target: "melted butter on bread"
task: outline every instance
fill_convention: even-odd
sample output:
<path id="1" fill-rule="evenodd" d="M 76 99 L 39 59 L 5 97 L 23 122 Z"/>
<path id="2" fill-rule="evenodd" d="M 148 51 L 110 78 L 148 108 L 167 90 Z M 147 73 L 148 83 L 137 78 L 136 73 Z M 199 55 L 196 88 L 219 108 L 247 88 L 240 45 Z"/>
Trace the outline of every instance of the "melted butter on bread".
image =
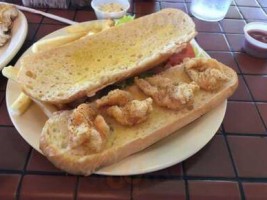
<path id="1" fill-rule="evenodd" d="M 190 17 L 181 11 L 176 9 L 163 9 L 162 11 L 134 20 L 123 25 L 111 28 L 107 30 L 91 36 L 86 36 L 78 40 L 66 45 L 46 51 L 23 57 L 21 61 L 21 69 L 18 75 L 18 81 L 22 86 L 25 93 L 35 99 L 54 104 L 68 103 L 85 96 L 93 96 L 95 92 L 108 85 L 154 67 L 168 59 L 174 52 L 178 52 L 185 47 L 188 42 L 196 35 L 195 26 Z"/>

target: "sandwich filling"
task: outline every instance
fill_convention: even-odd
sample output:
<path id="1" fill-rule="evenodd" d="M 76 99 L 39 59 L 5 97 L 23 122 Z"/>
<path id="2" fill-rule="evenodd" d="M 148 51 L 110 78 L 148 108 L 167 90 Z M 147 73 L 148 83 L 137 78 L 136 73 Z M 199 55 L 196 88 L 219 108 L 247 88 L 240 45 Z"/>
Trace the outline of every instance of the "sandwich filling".
<path id="1" fill-rule="evenodd" d="M 205 90 L 210 91 L 218 90 L 223 84 L 225 82 L 230 78 L 224 73 L 223 68 L 215 59 L 208 59 L 202 58 L 202 59 L 195 60 L 197 59 L 186 60 L 184 70 L 185 68 L 185 71 L 191 79 L 197 83 L 201 88 Z"/>
<path id="2" fill-rule="evenodd" d="M 135 77 L 134 82 L 129 88 L 136 88 L 142 95 L 142 99 L 131 93 L 137 93 L 130 90 L 115 89 L 111 91 L 106 95 L 89 104 L 83 103 L 75 109 L 69 117 L 68 129 L 69 131 L 69 146 L 72 152 L 83 155 L 101 152 L 106 146 L 113 131 L 114 122 L 122 126 L 132 128 L 148 120 L 154 111 L 154 107 L 162 107 L 162 109 L 172 110 L 178 113 L 184 109 L 188 110 L 192 110 L 194 106 L 195 97 L 202 88 L 207 93 L 213 93 L 215 89 L 219 89 L 226 81 L 230 80 L 227 73 L 223 70 L 223 66 L 215 60 L 211 59 L 195 58 L 196 59 L 186 60 L 180 65 L 163 71 L 157 74 L 144 78 Z M 190 70 L 194 70 L 193 73 L 198 75 L 200 78 L 195 77 Z M 111 118 L 113 122 L 110 122 Z M 183 74 L 182 76 L 178 74 Z"/>

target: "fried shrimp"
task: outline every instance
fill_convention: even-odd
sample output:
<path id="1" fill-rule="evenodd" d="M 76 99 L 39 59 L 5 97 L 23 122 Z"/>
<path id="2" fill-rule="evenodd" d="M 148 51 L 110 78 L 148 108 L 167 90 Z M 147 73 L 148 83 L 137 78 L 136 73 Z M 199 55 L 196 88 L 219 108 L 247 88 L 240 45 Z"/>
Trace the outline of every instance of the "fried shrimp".
<path id="1" fill-rule="evenodd" d="M 214 59 L 200 58 L 196 58 L 194 59 L 186 60 L 184 64 L 184 69 L 186 73 L 187 73 L 191 80 L 195 81 L 202 89 L 209 91 L 213 91 L 219 89 L 223 84 L 225 82 L 230 78 L 224 73 L 223 68 L 219 62 Z"/>
<path id="2" fill-rule="evenodd" d="M 132 96 L 129 92 L 117 89 L 107 93 L 109 94 L 96 101 L 97 107 L 109 106 L 106 111 L 107 111 L 107 114 L 115 118 L 119 123 L 123 125 L 130 126 L 141 123 L 147 119 L 152 110 L 152 99 L 150 98 L 141 101 L 137 100 L 133 100 Z"/>
<path id="3" fill-rule="evenodd" d="M 164 76 L 158 75 L 157 75 L 150 77 L 146 78 L 146 79 L 150 84 L 161 88 L 165 88 L 174 83 L 173 82 L 171 79 L 163 77 Z"/>
<path id="4" fill-rule="evenodd" d="M 151 97 L 152 97 L 156 104 L 160 106 L 170 108 L 168 109 L 173 109 L 178 110 L 183 108 L 186 106 L 191 106 L 193 103 L 194 92 L 198 90 L 200 88 L 199 87 L 195 82 L 187 83 L 182 82 L 177 84 L 172 82 L 170 79 L 162 77 L 161 75 L 156 75 L 156 76 L 144 79 L 135 78 L 135 84 L 147 95 Z"/>
<path id="5" fill-rule="evenodd" d="M 69 120 L 68 127 L 70 134 L 69 140 L 69 144 L 70 148 L 75 150 L 81 153 L 85 151 L 92 153 L 96 153 L 101 151 L 105 144 L 110 131 L 109 127 L 102 116 L 97 114 L 93 107 L 88 104 L 82 104 L 76 108 L 71 115 Z"/>
<path id="6" fill-rule="evenodd" d="M 115 118 L 120 124 L 128 126 L 134 126 L 132 125 L 138 124 L 145 121 L 153 110 L 152 105 L 153 100 L 150 98 L 148 98 L 144 100 L 134 100 L 130 101 L 123 106 L 122 107 L 115 105 L 117 106 L 112 106 L 107 109 L 107 113 L 111 116 Z"/>
<path id="7" fill-rule="evenodd" d="M 117 89 L 116 89 L 109 92 L 108 95 L 105 96 L 100 99 L 96 100 L 97 107 L 110 106 L 117 105 L 122 106 L 124 105 L 131 100 L 132 100 L 132 97 L 130 93 L 129 92 Z"/>

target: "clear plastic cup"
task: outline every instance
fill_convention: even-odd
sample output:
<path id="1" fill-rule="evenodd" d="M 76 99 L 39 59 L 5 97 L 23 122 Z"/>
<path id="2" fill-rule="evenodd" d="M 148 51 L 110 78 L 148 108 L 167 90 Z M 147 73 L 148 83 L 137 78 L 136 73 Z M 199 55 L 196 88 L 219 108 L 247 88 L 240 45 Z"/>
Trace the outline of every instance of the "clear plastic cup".
<path id="1" fill-rule="evenodd" d="M 223 19 L 227 13 L 228 10 L 232 1 L 233 0 L 192 0 L 191 6 L 190 8 L 192 15 L 201 20 L 208 21 L 219 21 Z"/>
<path id="2" fill-rule="evenodd" d="M 91 5 L 94 10 L 97 17 L 97 19 L 116 19 L 120 18 L 125 15 L 128 10 L 130 6 L 129 1 L 127 0 L 93 0 L 91 3 Z M 99 10 L 99 6 L 102 4 L 106 4 L 108 3 L 117 3 L 123 6 L 124 7 L 123 11 L 115 12 L 105 12 L 101 10 Z"/>

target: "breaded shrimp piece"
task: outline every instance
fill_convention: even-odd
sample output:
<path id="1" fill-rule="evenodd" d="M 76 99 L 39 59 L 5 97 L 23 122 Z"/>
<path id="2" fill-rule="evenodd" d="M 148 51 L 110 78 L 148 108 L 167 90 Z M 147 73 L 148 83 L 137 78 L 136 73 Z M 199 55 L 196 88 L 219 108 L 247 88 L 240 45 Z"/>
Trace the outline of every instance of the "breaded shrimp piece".
<path id="1" fill-rule="evenodd" d="M 156 104 L 160 105 L 158 106 L 166 107 L 170 109 L 178 110 L 183 108 L 187 106 L 191 106 L 193 103 L 194 91 L 195 93 L 198 89 L 199 91 L 199 87 L 195 82 L 187 83 L 183 83 L 175 84 L 170 82 L 169 84 L 166 84 L 168 78 L 164 78 L 159 75 L 153 76 L 155 77 L 159 80 L 161 79 L 166 81 L 158 81 L 158 83 L 163 83 L 161 84 L 154 85 L 155 81 L 151 82 L 151 78 L 149 79 L 141 79 L 135 78 L 135 84 L 147 95 L 151 97 L 152 97 Z"/>
<path id="2" fill-rule="evenodd" d="M 190 78 L 190 79 L 194 81 L 203 89 L 209 91 L 213 91 L 219 89 L 225 82 L 229 80 L 229 77 L 224 73 L 223 69 L 222 64 L 215 60 L 216 59 L 202 58 L 194 58 L 196 59 L 185 60 L 184 65 L 184 69 L 187 74 Z"/>
<path id="3" fill-rule="evenodd" d="M 109 135 L 110 131 L 109 127 L 102 116 L 97 114 L 93 107 L 88 104 L 82 104 L 76 108 L 71 115 L 69 119 L 68 128 L 70 132 L 69 141 L 69 147 L 75 150 L 80 153 L 88 152 L 93 153 L 100 152 L 104 146 Z"/>
<path id="4" fill-rule="evenodd" d="M 160 88 L 165 88 L 174 83 L 173 82 L 171 79 L 164 77 L 161 75 L 154 75 L 154 76 L 146 78 L 146 79 L 151 85 L 156 86 Z"/>
<path id="5" fill-rule="evenodd" d="M 129 92 L 117 89 L 110 91 L 108 94 L 100 99 L 96 100 L 97 108 L 105 106 L 120 105 L 120 106 L 124 105 L 131 100 L 132 100 L 132 97 L 130 93 Z"/>
<path id="6" fill-rule="evenodd" d="M 115 118 L 120 124 L 127 126 L 131 126 L 144 122 L 152 111 L 153 110 L 152 105 L 153 100 L 150 98 L 148 98 L 144 100 L 134 100 L 130 101 L 125 105 L 121 107 L 116 105 L 117 106 L 112 106 L 107 109 L 107 114 Z"/>

